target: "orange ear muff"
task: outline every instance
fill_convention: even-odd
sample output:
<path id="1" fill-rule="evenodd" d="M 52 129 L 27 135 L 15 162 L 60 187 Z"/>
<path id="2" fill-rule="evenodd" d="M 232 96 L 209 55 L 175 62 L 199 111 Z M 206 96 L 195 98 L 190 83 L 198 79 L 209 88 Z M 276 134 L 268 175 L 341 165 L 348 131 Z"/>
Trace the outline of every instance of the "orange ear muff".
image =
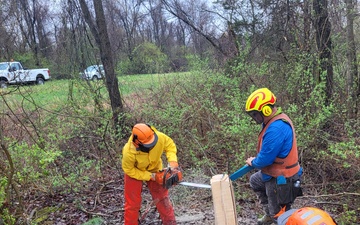
<path id="1" fill-rule="evenodd" d="M 141 145 L 142 144 L 138 139 L 137 135 L 135 133 L 133 136 L 133 144 L 136 145 L 134 146 L 138 148 L 140 144 Z"/>
<path id="2" fill-rule="evenodd" d="M 272 108 L 269 106 L 267 105 L 262 108 L 262 112 L 264 116 L 270 116 L 272 113 Z"/>

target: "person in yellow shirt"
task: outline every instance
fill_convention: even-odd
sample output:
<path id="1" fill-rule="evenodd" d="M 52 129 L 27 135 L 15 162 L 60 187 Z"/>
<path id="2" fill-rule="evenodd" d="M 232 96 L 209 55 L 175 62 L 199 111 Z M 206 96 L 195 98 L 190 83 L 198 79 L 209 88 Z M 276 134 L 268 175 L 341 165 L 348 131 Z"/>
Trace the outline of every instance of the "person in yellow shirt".
<path id="1" fill-rule="evenodd" d="M 141 195 L 143 182 L 146 182 L 163 224 L 166 225 L 172 225 L 176 224 L 174 210 L 168 196 L 168 189 L 169 185 L 166 182 L 170 181 L 170 186 L 178 183 L 182 178 L 182 174 L 179 168 L 177 156 L 177 149 L 173 140 L 165 134 L 156 130 L 154 127 L 144 123 L 137 123 L 132 129 L 132 133 L 128 141 L 123 148 L 122 164 L 122 168 L 124 172 L 124 183 L 125 211 L 124 215 L 125 225 L 138 224 L 139 211 L 141 207 Z M 164 170 L 161 156 L 164 154 L 166 156 L 168 164 L 168 168 Z M 174 174 L 173 179 L 167 179 L 166 171 L 170 171 L 170 174 Z"/>

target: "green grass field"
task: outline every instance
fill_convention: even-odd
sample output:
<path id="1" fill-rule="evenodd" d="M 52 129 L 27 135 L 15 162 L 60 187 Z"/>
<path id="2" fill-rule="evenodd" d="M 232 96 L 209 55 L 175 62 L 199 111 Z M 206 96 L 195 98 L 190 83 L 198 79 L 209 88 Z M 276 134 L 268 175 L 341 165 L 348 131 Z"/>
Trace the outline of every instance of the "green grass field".
<path id="1" fill-rule="evenodd" d="M 16 85 L 12 85 L 5 89 L 0 89 L 1 101 L 7 104 L 1 104 L 0 108 L 3 112 L 9 106 L 13 108 L 21 107 L 31 109 L 34 105 L 39 106 L 48 110 L 53 110 L 58 108 L 70 101 L 83 101 L 95 94 L 99 95 L 105 102 L 109 99 L 104 80 L 94 81 L 88 81 L 76 79 L 71 80 L 50 80 L 44 83 L 46 85 L 26 85 L 20 86 Z M 189 76 L 189 73 L 170 73 L 168 74 L 154 74 L 128 75 L 118 76 L 118 82 L 121 95 L 123 98 L 132 93 L 137 92 L 141 92 L 159 87 L 164 82 L 168 82 L 175 78 L 183 79 Z"/>

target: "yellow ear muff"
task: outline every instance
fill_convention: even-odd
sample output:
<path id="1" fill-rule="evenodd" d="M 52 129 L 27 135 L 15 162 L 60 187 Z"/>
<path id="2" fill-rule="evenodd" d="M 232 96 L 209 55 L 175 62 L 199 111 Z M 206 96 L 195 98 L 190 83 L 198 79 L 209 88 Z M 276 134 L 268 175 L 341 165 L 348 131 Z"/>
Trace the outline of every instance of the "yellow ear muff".
<path id="1" fill-rule="evenodd" d="M 262 112 L 264 116 L 270 116 L 272 113 L 272 108 L 269 106 L 267 105 L 262 108 Z"/>

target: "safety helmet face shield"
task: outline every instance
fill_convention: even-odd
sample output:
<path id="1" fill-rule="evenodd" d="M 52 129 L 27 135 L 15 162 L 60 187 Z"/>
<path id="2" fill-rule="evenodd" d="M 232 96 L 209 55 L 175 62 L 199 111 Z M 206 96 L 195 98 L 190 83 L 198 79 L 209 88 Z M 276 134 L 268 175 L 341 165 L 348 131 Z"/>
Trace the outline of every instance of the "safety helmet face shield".
<path id="1" fill-rule="evenodd" d="M 137 150 L 145 153 L 149 153 L 150 151 L 151 149 L 152 151 L 153 147 L 145 147 L 145 146 L 141 144 L 140 143 L 136 149 Z"/>
<path id="2" fill-rule="evenodd" d="M 257 111 L 253 110 L 255 111 L 251 111 L 247 112 L 250 117 L 258 124 L 260 124 L 264 122 L 264 117 L 261 112 Z"/>
<path id="3" fill-rule="evenodd" d="M 158 140 L 158 137 L 156 133 L 151 127 L 151 126 L 147 124 L 139 123 L 134 126 L 132 130 L 133 139 L 133 143 L 135 146 L 137 150 L 148 153 L 156 144 Z"/>

